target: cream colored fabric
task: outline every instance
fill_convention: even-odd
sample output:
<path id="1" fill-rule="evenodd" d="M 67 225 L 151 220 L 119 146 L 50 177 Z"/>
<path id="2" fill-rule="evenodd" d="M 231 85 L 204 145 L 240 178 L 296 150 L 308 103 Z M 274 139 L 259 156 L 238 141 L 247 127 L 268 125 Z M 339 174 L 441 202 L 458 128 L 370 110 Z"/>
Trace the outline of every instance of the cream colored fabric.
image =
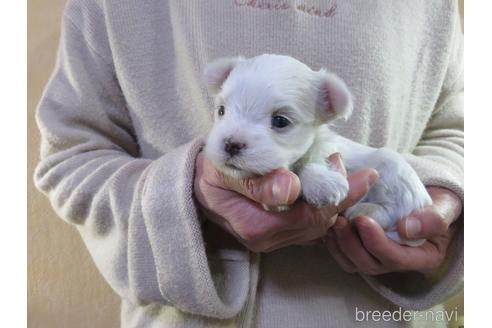
<path id="1" fill-rule="evenodd" d="M 265 52 L 283 53 L 293 56 L 316 68 L 323 66 L 334 71 L 348 83 L 357 100 L 353 118 L 336 128 L 341 134 L 373 146 L 387 146 L 406 154 L 425 182 L 450 188 L 462 197 L 462 87 L 461 36 L 456 6 L 446 2 L 439 5 L 423 1 L 387 5 L 350 2 L 323 4 L 319 11 L 310 11 L 292 1 L 269 1 L 276 6 L 258 6 L 259 2 L 225 1 L 213 2 L 175 1 L 138 3 L 131 1 L 71 1 L 67 9 L 57 67 L 39 105 L 37 118 L 42 135 L 42 158 L 35 175 L 37 186 L 50 197 L 53 206 L 60 216 L 77 227 L 103 276 L 123 300 L 122 324 L 129 327 L 152 326 L 255 325 L 262 327 L 330 324 L 341 327 L 353 325 L 355 309 L 395 309 L 390 301 L 407 308 L 422 309 L 438 303 L 462 281 L 462 239 L 458 238 L 458 247 L 450 256 L 450 268 L 439 282 L 430 284 L 420 275 L 402 275 L 400 280 L 413 288 L 389 288 L 389 281 L 342 273 L 324 249 L 293 247 L 262 256 L 259 266 L 258 257 L 243 250 L 207 249 L 192 193 L 194 158 L 211 123 L 208 109 L 212 101 L 199 80 L 205 62 L 217 57 L 241 54 L 249 56 Z"/>

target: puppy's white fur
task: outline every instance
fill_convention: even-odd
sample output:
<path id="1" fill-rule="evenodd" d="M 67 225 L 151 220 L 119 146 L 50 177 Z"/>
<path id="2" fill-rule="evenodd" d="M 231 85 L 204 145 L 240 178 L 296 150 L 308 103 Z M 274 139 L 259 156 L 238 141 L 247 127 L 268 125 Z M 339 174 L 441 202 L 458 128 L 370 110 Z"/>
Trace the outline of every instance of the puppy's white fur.
<path id="1" fill-rule="evenodd" d="M 215 95 L 214 125 L 206 144 L 205 151 L 208 158 L 218 169 L 231 176 L 242 177 L 266 174 L 281 167 L 288 168 L 297 173 L 301 181 L 302 195 L 307 202 L 317 207 L 340 203 L 347 195 L 349 187 L 346 177 L 326 163 L 326 157 L 335 152 L 340 152 L 348 172 L 367 167 L 377 169 L 380 179 L 360 202 L 345 211 L 345 215 L 350 219 L 363 215 L 371 216 L 383 227 L 389 237 L 402 244 L 417 246 L 424 242 L 402 240 L 396 230 L 397 220 L 408 215 L 411 211 L 431 204 L 431 199 L 415 172 L 398 153 L 385 148 L 377 149 L 359 144 L 330 132 L 328 124 L 339 118 L 347 118 L 351 115 L 353 106 L 352 96 L 344 82 L 335 75 L 324 70 L 314 71 L 304 64 L 288 56 L 272 55 L 262 55 L 248 59 L 241 57 L 220 59 L 208 65 L 204 73 L 205 83 Z M 291 123 L 284 127 L 276 127 L 271 118 L 275 116 L 281 116 Z M 235 151 L 231 151 L 225 144 L 236 144 Z"/>

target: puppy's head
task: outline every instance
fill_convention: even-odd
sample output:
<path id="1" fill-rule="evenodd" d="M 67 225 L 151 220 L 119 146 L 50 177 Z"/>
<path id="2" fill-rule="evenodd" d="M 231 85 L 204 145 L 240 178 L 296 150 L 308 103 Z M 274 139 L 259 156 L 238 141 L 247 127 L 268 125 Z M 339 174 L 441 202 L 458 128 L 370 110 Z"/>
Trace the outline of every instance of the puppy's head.
<path id="1" fill-rule="evenodd" d="M 319 126 L 340 117 L 347 118 L 352 112 L 352 99 L 347 87 L 338 77 L 323 70 L 314 71 L 304 64 L 288 56 L 272 55 L 263 55 L 247 59 L 241 57 L 220 59 L 206 66 L 204 78 L 208 88 L 215 94 L 214 125 L 207 141 L 205 151 L 207 156 L 218 169 L 229 175 L 243 177 L 257 174 L 262 175 L 281 167 L 288 167 L 304 156 L 312 144 Z"/>

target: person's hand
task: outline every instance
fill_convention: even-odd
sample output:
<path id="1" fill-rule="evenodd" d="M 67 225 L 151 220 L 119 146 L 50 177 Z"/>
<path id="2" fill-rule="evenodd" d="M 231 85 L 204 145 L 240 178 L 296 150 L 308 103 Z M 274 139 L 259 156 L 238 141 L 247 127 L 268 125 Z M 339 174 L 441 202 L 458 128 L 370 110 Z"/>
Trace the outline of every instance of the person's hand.
<path id="1" fill-rule="evenodd" d="M 455 227 L 450 225 L 460 216 L 462 208 L 462 202 L 454 193 L 446 189 L 437 187 L 427 187 L 434 204 L 425 208 L 414 211 L 407 217 L 398 222 L 398 231 L 401 237 L 412 240 L 428 239 L 421 247 L 402 246 L 387 237 L 381 227 L 372 219 L 368 217 L 355 218 L 349 223 L 346 218 L 340 216 L 326 238 L 326 244 L 330 253 L 344 271 L 352 273 L 357 272 L 373 275 L 399 271 L 408 271 L 431 272 L 435 271 L 439 268 L 443 261 Z"/>
<path id="2" fill-rule="evenodd" d="M 201 152 L 197 157 L 194 190 L 195 196 L 207 218 L 233 235 L 240 242 L 249 249 L 256 252 L 266 252 L 296 244 L 303 244 L 317 239 L 324 236 L 335 221 L 339 212 L 354 204 L 366 194 L 370 187 L 378 178 L 377 172 L 371 169 L 367 169 L 356 172 L 348 178 L 350 189 L 347 198 L 338 206 L 329 206 L 322 209 L 313 208 L 304 201 L 296 201 L 300 193 L 301 187 L 298 177 L 292 172 L 286 169 L 278 169 L 265 176 L 242 179 L 235 179 L 225 176 L 219 171 L 217 171 Z M 273 212 L 264 210 L 262 204 L 270 206 L 291 205 L 290 210 L 283 212 Z M 340 171 L 344 171 L 339 155 L 334 155 L 329 158 Z"/>

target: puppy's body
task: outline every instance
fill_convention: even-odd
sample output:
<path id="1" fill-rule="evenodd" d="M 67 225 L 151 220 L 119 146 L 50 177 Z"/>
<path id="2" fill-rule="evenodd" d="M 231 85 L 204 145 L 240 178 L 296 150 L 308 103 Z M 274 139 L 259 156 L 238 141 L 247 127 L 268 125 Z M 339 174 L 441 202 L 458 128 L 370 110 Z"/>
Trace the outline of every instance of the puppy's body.
<path id="1" fill-rule="evenodd" d="M 361 169 L 368 168 L 376 169 L 380 176 L 378 182 L 374 185 L 366 196 L 355 205 L 345 211 L 345 215 L 350 219 L 364 215 L 375 219 L 387 233 L 389 237 L 398 242 L 412 246 L 418 246 L 424 241 L 405 241 L 400 238 L 396 226 L 398 219 L 408 216 L 413 210 L 430 205 L 432 201 L 425 188 L 413 169 L 398 153 L 386 148 L 377 149 L 360 144 L 338 135 L 328 134 L 322 133 L 329 137 L 319 141 L 329 150 L 341 153 L 348 174 Z M 324 156 L 315 149 L 315 155 L 310 154 L 308 163 L 318 163 L 323 166 Z M 311 181 L 309 175 L 304 174 L 302 168 L 300 168 L 301 185 L 316 184 L 315 180 Z M 308 199 L 309 195 L 304 197 Z"/>
<path id="2" fill-rule="evenodd" d="M 302 195 L 307 202 L 317 207 L 340 203 L 347 195 L 349 188 L 347 178 L 327 163 L 326 159 L 331 153 L 340 152 L 349 173 L 362 168 L 374 168 L 379 172 L 380 179 L 360 202 L 348 209 L 345 214 L 349 219 L 363 215 L 371 216 L 383 227 L 389 237 L 400 243 L 414 246 L 423 243 L 401 240 L 396 230 L 397 221 L 415 209 L 431 204 L 431 199 L 415 172 L 398 153 L 387 149 L 376 149 L 359 144 L 335 134 L 328 127 L 335 119 L 349 117 L 352 111 L 352 97 L 344 82 L 334 75 L 323 70 L 313 71 L 306 65 L 288 56 L 262 55 L 250 59 L 238 58 L 221 59 L 209 65 L 205 73 L 206 83 L 216 95 L 215 124 L 209 136 L 205 150 L 207 156 L 215 166 L 226 174 L 239 177 L 264 174 L 281 167 L 289 168 L 298 174 L 301 182 Z"/>

